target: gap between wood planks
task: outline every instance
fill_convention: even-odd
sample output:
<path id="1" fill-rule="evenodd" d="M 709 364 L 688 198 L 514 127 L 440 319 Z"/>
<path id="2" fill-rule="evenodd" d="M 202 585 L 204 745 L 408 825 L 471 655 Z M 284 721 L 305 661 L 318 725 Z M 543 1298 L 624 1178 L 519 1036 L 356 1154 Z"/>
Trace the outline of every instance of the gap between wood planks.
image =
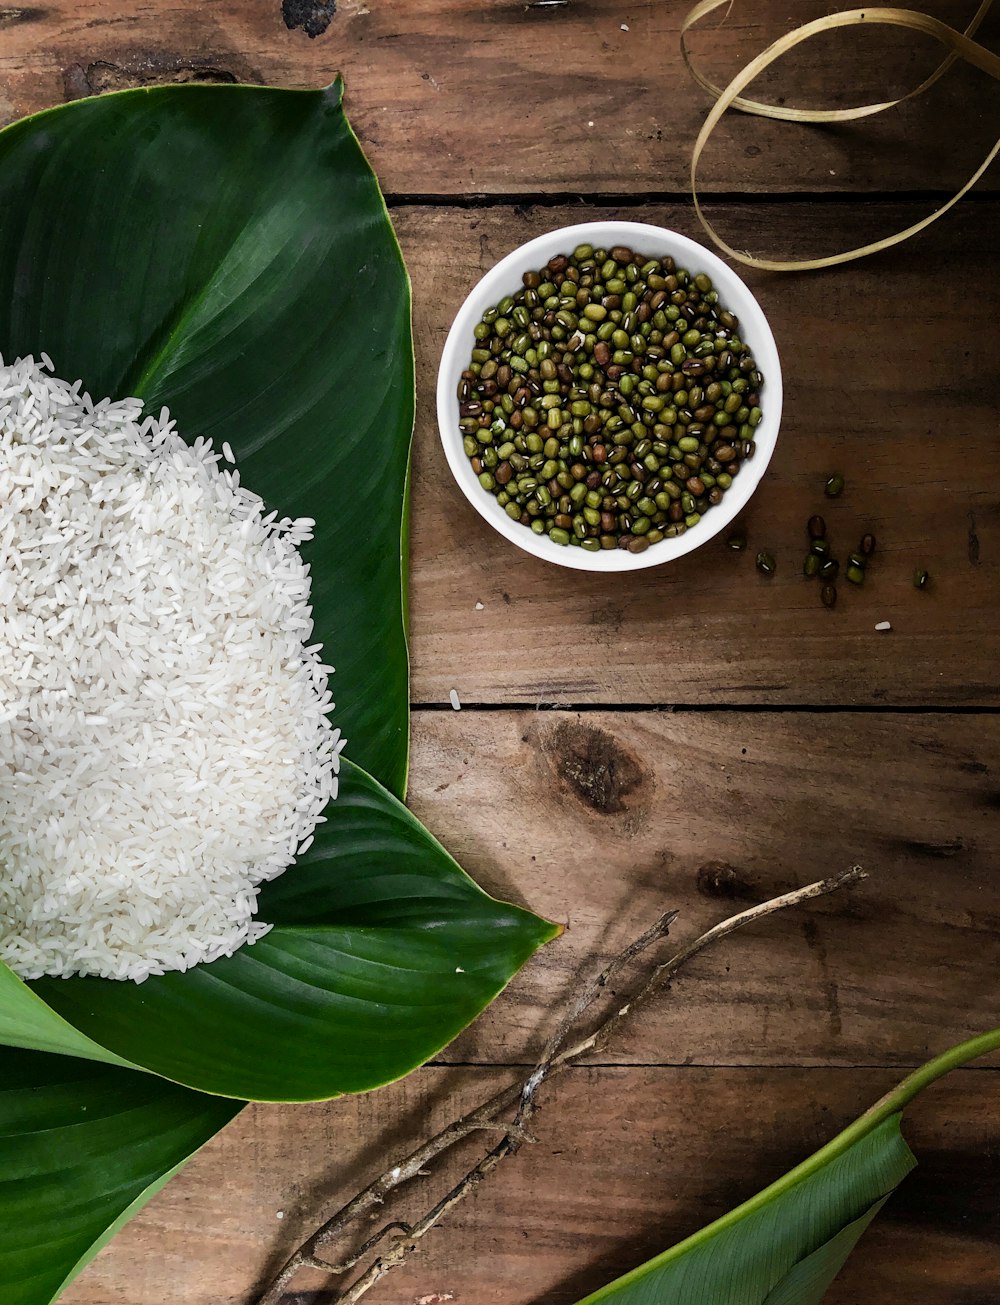
<path id="1" fill-rule="evenodd" d="M 620 1070 L 637 1069 L 755 1071 L 814 1071 L 846 1073 L 855 1073 L 859 1071 L 894 1072 L 904 1077 L 908 1069 L 920 1067 L 925 1061 L 917 1059 L 892 1063 L 884 1062 L 872 1062 L 845 1064 L 838 1062 L 805 1064 L 793 1062 L 754 1064 L 731 1062 L 722 1063 L 689 1060 L 679 1061 L 629 1060 L 605 1061 L 586 1061 L 567 1070 L 570 1074 L 595 1070 Z M 486 1070 L 505 1069 L 531 1069 L 534 1065 L 531 1061 L 509 1060 L 496 1060 L 486 1061 L 433 1059 L 421 1068 Z M 970 1063 L 953 1072 L 1000 1073 L 1000 1065 Z"/>
<path id="2" fill-rule="evenodd" d="M 694 209 L 690 190 L 674 191 L 583 192 L 574 190 L 545 192 L 527 191 L 518 192 L 418 193 L 386 192 L 384 198 L 389 209 L 408 207 L 475 209 L 510 206 L 522 208 L 551 208 L 570 205 L 628 208 L 654 204 L 669 204 Z M 919 203 L 933 205 L 952 192 L 947 190 L 920 189 L 896 191 L 836 191 L 752 192 L 744 190 L 714 191 L 704 200 L 706 204 L 740 204 L 769 207 L 784 205 L 815 204 L 834 205 L 846 202 L 885 203 Z M 985 189 L 972 191 L 961 202 L 997 202 L 997 193 Z"/>
<path id="3" fill-rule="evenodd" d="M 579 713 L 664 713 L 671 714 L 719 712 L 754 714 L 855 714 L 871 716 L 880 715 L 937 715 L 988 716 L 1000 713 L 1000 708 L 986 705 L 941 705 L 811 704 L 661 703 L 585 702 L 536 701 L 462 702 L 460 710 L 475 712 L 516 712 L 529 711 Z M 450 702 L 420 702 L 411 702 L 411 712 L 450 712 L 454 710 Z"/>

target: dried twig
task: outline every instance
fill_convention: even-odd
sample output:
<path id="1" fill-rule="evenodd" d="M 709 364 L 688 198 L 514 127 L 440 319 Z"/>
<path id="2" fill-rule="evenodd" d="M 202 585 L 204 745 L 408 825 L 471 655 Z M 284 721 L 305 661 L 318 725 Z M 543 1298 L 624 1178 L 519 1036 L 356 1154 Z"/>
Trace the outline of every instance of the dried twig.
<path id="1" fill-rule="evenodd" d="M 333 1298 L 330 1305 L 354 1305 L 391 1269 L 403 1263 L 424 1236 L 442 1217 L 480 1184 L 497 1165 L 530 1138 L 527 1127 L 536 1109 L 536 1094 L 543 1083 L 593 1051 L 604 1046 L 625 1019 L 631 1017 L 687 963 L 702 950 L 748 924 L 785 909 L 853 885 L 868 877 L 857 865 L 845 873 L 784 894 L 724 920 L 688 944 L 654 969 L 633 997 L 602 1020 L 598 1027 L 568 1048 L 565 1044 L 588 1009 L 617 974 L 666 936 L 678 912 L 667 912 L 609 963 L 570 1004 L 526 1081 L 505 1087 L 385 1171 L 312 1234 L 291 1257 L 259 1297 L 256 1305 L 278 1305 L 286 1289 L 301 1269 L 311 1267 L 338 1277 L 357 1267 L 385 1238 L 395 1235 L 394 1243 L 377 1257 L 354 1283 Z M 413 1225 L 396 1221 L 386 1224 L 345 1260 L 335 1261 L 322 1254 L 351 1226 L 382 1204 L 392 1190 L 426 1172 L 426 1165 L 473 1132 L 499 1130 L 503 1136 L 459 1182 Z M 513 1117 L 506 1123 L 501 1117 L 513 1109 Z"/>

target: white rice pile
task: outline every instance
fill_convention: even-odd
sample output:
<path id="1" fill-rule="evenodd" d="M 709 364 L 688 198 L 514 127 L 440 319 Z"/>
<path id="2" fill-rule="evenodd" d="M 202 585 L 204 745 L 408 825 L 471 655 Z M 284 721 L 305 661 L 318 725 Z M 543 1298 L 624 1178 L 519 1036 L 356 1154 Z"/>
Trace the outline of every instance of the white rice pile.
<path id="1" fill-rule="evenodd" d="M 166 414 L 143 419 L 141 401 L 99 402 L 45 373 L 53 367 L 44 355 L 0 365 L 0 958 L 23 977 L 82 974 L 137 980 L 219 957 L 261 937 L 270 926 L 254 921 L 258 884 L 279 875 L 311 837 L 337 787 L 341 739 L 327 717 L 332 705 L 319 645 L 306 646 L 311 636 L 310 577 L 296 547 L 310 536 L 312 520 L 279 520 L 200 437 L 189 448 Z"/>

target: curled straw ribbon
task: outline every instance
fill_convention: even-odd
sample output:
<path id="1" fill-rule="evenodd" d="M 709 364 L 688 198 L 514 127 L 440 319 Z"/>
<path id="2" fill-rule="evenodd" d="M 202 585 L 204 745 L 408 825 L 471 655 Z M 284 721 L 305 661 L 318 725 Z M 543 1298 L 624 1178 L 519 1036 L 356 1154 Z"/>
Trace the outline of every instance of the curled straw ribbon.
<path id="1" fill-rule="evenodd" d="M 709 14 L 724 5 L 731 6 L 732 0 L 702 0 L 686 16 L 681 29 L 681 53 L 691 75 L 716 101 L 697 137 L 691 161 L 691 186 L 694 205 L 701 223 L 716 244 L 732 258 L 748 266 L 774 271 L 797 271 L 829 267 L 885 250 L 915 235 L 943 215 L 969 192 L 1000 152 L 1000 138 L 979 167 L 955 195 L 927 217 L 892 235 L 841 253 L 818 259 L 786 261 L 757 258 L 733 248 L 721 237 L 705 215 L 697 192 L 697 170 L 701 156 L 717 124 L 729 108 L 758 116 L 805 123 L 846 122 L 878 114 L 919 96 L 936 82 L 959 58 L 1000 80 L 1000 57 L 971 39 L 990 10 L 993 0 L 984 0 L 962 34 L 941 21 L 916 11 L 896 8 L 864 8 L 829 15 L 802 25 L 773 43 L 745 67 L 725 88 L 718 87 L 695 68 L 687 47 L 687 33 Z M 904 27 L 930 36 L 948 49 L 950 53 L 920 85 L 896 99 L 839 110 L 810 110 L 771 105 L 743 97 L 741 92 L 766 69 L 794 47 L 825 31 L 854 25 Z"/>

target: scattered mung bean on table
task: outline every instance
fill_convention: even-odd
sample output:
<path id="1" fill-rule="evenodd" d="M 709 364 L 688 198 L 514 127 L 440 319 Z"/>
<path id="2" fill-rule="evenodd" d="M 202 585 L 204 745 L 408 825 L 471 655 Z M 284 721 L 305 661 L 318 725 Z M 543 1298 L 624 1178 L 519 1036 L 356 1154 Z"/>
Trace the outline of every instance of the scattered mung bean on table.
<path id="1" fill-rule="evenodd" d="M 838 600 L 835 582 L 841 570 L 840 560 L 832 556 L 825 518 L 815 513 L 805 523 L 810 547 L 803 560 L 802 573 L 808 579 L 818 577 L 820 581 L 820 600 L 825 607 L 833 608 Z M 865 581 L 868 564 L 876 551 L 877 542 L 874 533 L 867 532 L 861 537 L 857 550 L 849 554 L 844 572 L 845 577 L 852 585 L 861 586 Z M 761 550 L 756 557 L 757 569 L 767 576 L 774 575 L 777 563 L 772 554 Z M 838 497 L 845 487 L 845 478 L 837 472 L 826 480 L 824 489 L 828 497 Z M 731 549 L 743 550 L 747 545 L 747 535 L 745 529 L 740 528 L 725 540 Z M 927 568 L 919 567 L 913 572 L 913 586 L 919 590 L 927 589 L 930 578 Z M 891 628 L 887 622 L 875 626 L 877 630 Z"/>
<path id="2" fill-rule="evenodd" d="M 834 583 L 840 572 L 840 561 L 831 556 L 831 547 L 827 535 L 826 521 L 817 514 L 810 517 L 805 525 L 809 541 L 809 551 L 804 558 L 803 573 L 806 578 L 818 577 L 822 583 L 821 600 L 826 607 L 831 608 L 836 604 L 837 593 Z M 857 551 L 850 554 L 844 574 L 847 580 L 858 587 L 864 583 L 867 564 L 876 549 L 876 537 L 869 532 L 863 535 Z M 837 472 L 826 480 L 824 490 L 828 497 L 838 497 L 845 487 L 845 478 Z"/>
<path id="3" fill-rule="evenodd" d="M 621 548 L 635 554 L 693 527 L 723 498 L 745 461 L 753 457 L 764 379 L 747 344 L 739 337 L 739 320 L 722 305 L 709 277 L 677 267 L 671 257 L 652 260 L 623 247 L 597 248 L 582 243 L 569 255 L 555 255 L 541 270 L 524 273 L 522 288 L 488 309 L 474 329 L 475 347 L 458 386 L 459 422 L 465 452 L 484 490 L 495 496 L 510 518 L 559 544 L 597 551 Z"/>

